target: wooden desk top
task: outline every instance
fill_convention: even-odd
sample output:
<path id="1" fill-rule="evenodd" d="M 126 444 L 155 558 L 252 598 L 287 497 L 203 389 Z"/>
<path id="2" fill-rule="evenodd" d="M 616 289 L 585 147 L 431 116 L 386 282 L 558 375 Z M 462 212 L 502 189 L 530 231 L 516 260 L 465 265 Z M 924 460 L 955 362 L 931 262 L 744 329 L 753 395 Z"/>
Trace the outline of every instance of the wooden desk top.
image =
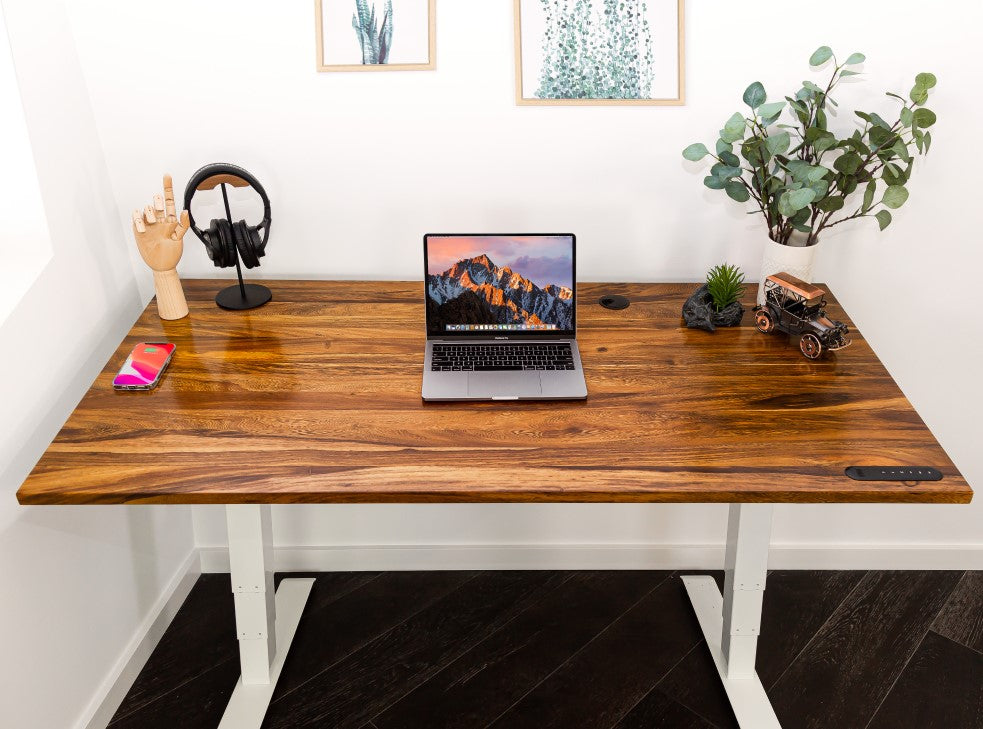
<path id="1" fill-rule="evenodd" d="M 813 362 L 801 357 L 795 340 L 756 332 L 747 313 L 743 327 L 709 333 L 681 327 L 680 309 L 693 284 L 580 284 L 577 333 L 590 396 L 585 402 L 423 403 L 420 397 L 424 340 L 422 282 L 272 281 L 273 302 L 247 313 L 219 310 L 212 296 L 229 281 L 184 281 L 191 314 L 185 320 L 161 322 L 152 301 L 17 493 L 22 504 L 438 502 L 970 502 L 972 491 L 861 335 L 853 328 L 854 345 L 829 359 Z M 136 342 L 165 339 L 178 345 L 169 370 L 155 392 L 113 392 L 111 380 Z M 856 482 L 842 473 L 848 465 L 934 465 L 945 474 L 943 481 L 910 486 L 895 482 Z M 633 301 L 627 310 L 609 311 L 595 304 L 601 293 L 626 293 Z M 830 315 L 847 322 L 846 315 L 830 295 Z"/>

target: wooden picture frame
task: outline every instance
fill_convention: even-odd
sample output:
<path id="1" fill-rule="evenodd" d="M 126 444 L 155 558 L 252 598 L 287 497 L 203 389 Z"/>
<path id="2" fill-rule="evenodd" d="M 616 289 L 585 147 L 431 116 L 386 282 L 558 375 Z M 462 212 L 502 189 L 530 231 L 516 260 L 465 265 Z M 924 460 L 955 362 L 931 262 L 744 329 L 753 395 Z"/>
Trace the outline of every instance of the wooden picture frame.
<path id="1" fill-rule="evenodd" d="M 321 72 L 401 71 L 435 70 L 436 66 L 436 0 L 416 0 L 421 3 L 426 3 L 427 9 L 427 25 L 428 37 L 427 41 L 428 57 L 426 62 L 384 63 L 325 63 L 324 28 L 324 2 L 334 2 L 338 0 L 314 0 L 316 40 L 316 71 Z M 355 0 L 350 0 L 353 7 Z"/>
<path id="2" fill-rule="evenodd" d="M 523 56 L 522 7 L 523 3 L 532 3 L 538 0 L 514 0 L 515 87 L 516 104 L 528 106 L 595 106 L 599 105 L 616 106 L 676 106 L 685 104 L 685 83 L 684 10 L 685 0 L 675 0 L 676 12 L 676 30 L 675 37 L 677 49 L 674 55 L 676 65 L 675 82 L 676 92 L 672 97 L 644 98 L 544 98 L 533 96 L 533 90 L 523 88 Z M 670 4 L 674 0 L 645 0 L 649 3 L 665 2 Z"/>

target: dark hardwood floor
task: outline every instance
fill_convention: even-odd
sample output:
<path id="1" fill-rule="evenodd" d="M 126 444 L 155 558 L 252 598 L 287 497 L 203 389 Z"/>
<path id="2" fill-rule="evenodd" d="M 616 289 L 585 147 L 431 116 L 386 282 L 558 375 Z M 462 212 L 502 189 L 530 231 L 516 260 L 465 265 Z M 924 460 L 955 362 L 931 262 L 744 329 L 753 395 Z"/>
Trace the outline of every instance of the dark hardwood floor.
<path id="1" fill-rule="evenodd" d="M 453 572 L 319 573 L 262 728 L 443 729 L 731 729 L 737 727 L 677 573 L 673 572 Z M 776 571 L 769 574 L 757 667 L 784 729 L 983 729 L 983 572 L 890 572 Z M 215 729 L 239 675 L 230 583 L 227 575 L 202 575 L 109 725 L 113 729 Z"/>

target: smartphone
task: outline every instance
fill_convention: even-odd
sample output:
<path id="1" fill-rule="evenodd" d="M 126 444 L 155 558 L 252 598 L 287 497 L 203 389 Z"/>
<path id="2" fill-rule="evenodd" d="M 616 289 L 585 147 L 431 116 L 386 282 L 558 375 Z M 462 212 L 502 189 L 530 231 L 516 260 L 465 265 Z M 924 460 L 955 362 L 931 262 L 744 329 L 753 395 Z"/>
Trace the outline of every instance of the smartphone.
<path id="1" fill-rule="evenodd" d="M 175 344 L 163 342 L 141 342 L 136 345 L 131 352 L 113 381 L 113 389 L 124 390 L 149 390 L 154 388 L 158 383 L 175 350 Z"/>

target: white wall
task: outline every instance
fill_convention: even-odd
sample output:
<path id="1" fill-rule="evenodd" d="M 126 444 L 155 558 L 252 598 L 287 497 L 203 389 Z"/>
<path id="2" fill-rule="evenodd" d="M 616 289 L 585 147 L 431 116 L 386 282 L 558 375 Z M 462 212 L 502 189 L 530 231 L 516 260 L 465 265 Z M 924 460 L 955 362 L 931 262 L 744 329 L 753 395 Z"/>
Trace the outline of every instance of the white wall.
<path id="1" fill-rule="evenodd" d="M 968 312 L 979 295 L 971 279 L 982 260 L 971 215 L 976 206 L 966 155 L 983 109 L 976 88 L 981 62 L 972 53 L 983 17 L 980 3 L 949 4 L 928 12 L 914 0 L 866 2 L 835 0 L 822 7 L 784 2 L 688 2 L 687 105 L 679 108 L 518 108 L 514 105 L 511 1 L 442 0 L 438 9 L 437 72 L 316 74 L 312 3 L 214 0 L 210 3 L 76 0 L 70 10 L 124 230 L 129 209 L 143 205 L 166 169 L 181 185 L 201 163 L 224 160 L 240 163 L 260 176 L 272 197 L 275 222 L 263 277 L 420 278 L 420 235 L 427 231 L 572 230 L 578 234 L 581 280 L 697 280 L 712 265 L 726 259 L 756 273 L 765 231 L 759 218 L 701 186 L 702 172 L 680 159 L 680 150 L 692 141 L 711 142 L 751 81 L 761 79 L 774 97 L 794 91 L 810 73 L 806 60 L 820 44 L 868 54 L 866 81 L 843 91 L 844 106 L 888 107 L 885 89 L 906 93 L 916 72 L 934 70 L 941 80 L 931 103 L 940 116 L 932 155 L 913 176 L 912 198 L 883 236 L 869 223 L 838 228 L 819 252 L 819 268 L 972 484 L 983 486 L 983 458 L 980 453 L 979 325 Z M 277 541 L 289 545 L 402 544 L 721 543 L 725 511 L 717 506 L 447 505 L 278 509 Z M 776 515 L 775 542 L 791 546 L 898 545 L 982 545 L 983 499 L 968 507 L 852 506 L 781 507 Z M 224 543 L 220 509 L 196 512 L 197 539 L 205 546 Z M 214 274 L 202 248 L 190 237 L 180 270 L 185 277 Z"/>
<path id="2" fill-rule="evenodd" d="M 48 729 L 80 726 L 95 709 L 91 700 L 112 681 L 120 658 L 194 547 L 189 510 L 179 507 L 20 507 L 14 493 L 143 307 L 119 221 L 119 213 L 74 47 L 67 15 L 61 1 L 37 3 L 26 0 L 4 0 L 3 5 L 31 144 L 46 221 L 24 210 L 19 224 L 33 223 L 26 232 L 17 225 L 4 226 L 3 256 L 7 264 L 7 248 L 44 239 L 52 254 L 0 328 L 0 538 L 0 575 L 4 576 L 0 605 L 0 725 L 20 729 Z M 4 118 L 14 119 L 14 129 L 2 128 L 3 136 L 16 132 L 20 101 L 15 96 L 4 105 Z M 31 185 L 34 181 L 5 166 L 4 173 Z M 6 49 L 0 47 L 0 66 L 10 64 Z"/>

